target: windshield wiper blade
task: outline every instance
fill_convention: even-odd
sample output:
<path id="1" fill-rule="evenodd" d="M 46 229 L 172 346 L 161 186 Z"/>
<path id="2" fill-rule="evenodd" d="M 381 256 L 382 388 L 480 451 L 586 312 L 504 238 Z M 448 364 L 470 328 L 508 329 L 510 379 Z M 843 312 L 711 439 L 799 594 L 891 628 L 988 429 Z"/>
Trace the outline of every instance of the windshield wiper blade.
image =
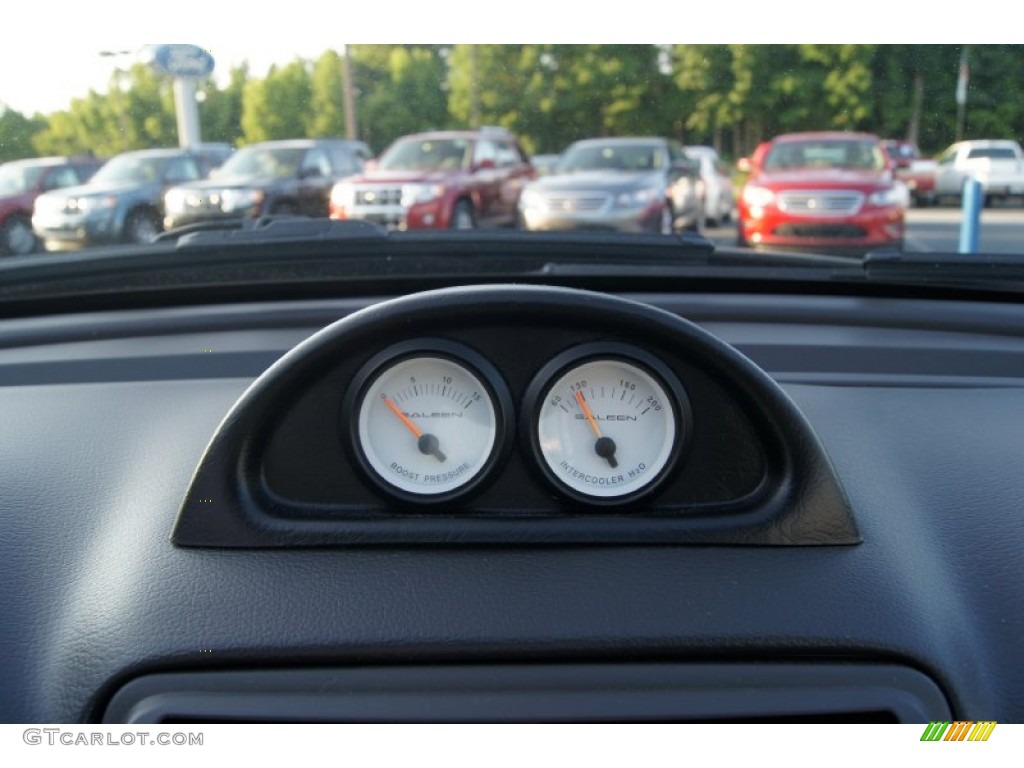
<path id="1" fill-rule="evenodd" d="M 258 259 L 263 254 L 280 254 L 293 249 L 309 255 L 325 255 L 326 248 L 336 260 L 376 253 L 396 258 L 412 257 L 442 259 L 446 256 L 513 256 L 529 259 L 562 259 L 573 262 L 638 261 L 683 264 L 708 264 L 716 247 L 712 242 L 695 233 L 685 232 L 670 236 L 601 231 L 527 232 L 511 229 L 435 230 L 389 230 L 377 224 L 360 220 L 336 220 L 294 216 L 272 217 L 214 222 L 192 229 L 171 230 L 163 240 L 176 240 L 176 250 L 198 253 L 213 253 L 229 257 L 235 250 L 248 259 Z"/>
<path id="2" fill-rule="evenodd" d="M 368 222 L 351 220 L 342 221 L 289 214 L 285 215 L 269 215 L 256 218 L 242 217 L 231 217 L 195 222 L 163 232 L 156 238 L 156 242 L 178 241 L 190 246 L 206 247 L 213 244 L 222 245 L 227 242 L 247 242 L 272 240 L 309 241 L 374 237 L 387 237 L 387 230 Z"/>
<path id="3" fill-rule="evenodd" d="M 979 287 L 1020 290 L 1024 282 L 1024 257 L 1014 254 L 979 254 L 920 252 L 875 251 L 866 255 L 862 263 L 862 268 L 865 278 L 871 281 Z"/>

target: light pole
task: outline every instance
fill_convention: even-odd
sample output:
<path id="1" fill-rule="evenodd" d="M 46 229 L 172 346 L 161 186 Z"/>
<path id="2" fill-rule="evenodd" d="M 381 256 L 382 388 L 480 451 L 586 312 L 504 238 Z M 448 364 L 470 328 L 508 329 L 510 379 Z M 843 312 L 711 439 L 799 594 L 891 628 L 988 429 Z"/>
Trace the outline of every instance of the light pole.
<path id="1" fill-rule="evenodd" d="M 357 128 L 354 93 L 352 79 L 350 52 L 350 45 L 346 44 L 344 48 L 344 54 L 342 60 L 343 97 L 346 137 L 352 139 L 357 139 Z"/>

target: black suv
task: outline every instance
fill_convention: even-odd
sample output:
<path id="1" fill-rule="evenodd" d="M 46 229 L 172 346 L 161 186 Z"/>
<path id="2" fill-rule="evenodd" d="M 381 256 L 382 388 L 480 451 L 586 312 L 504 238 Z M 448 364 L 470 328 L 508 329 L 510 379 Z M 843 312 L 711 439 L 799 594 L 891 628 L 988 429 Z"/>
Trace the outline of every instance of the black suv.
<path id="1" fill-rule="evenodd" d="M 268 214 L 297 214 L 311 216 L 327 216 L 330 190 L 337 180 L 360 172 L 371 155 L 368 145 L 358 141 L 337 139 L 305 139 L 262 142 L 240 149 L 208 181 L 180 185 L 168 191 L 165 197 L 165 227 L 169 229 L 197 222 L 252 217 Z"/>

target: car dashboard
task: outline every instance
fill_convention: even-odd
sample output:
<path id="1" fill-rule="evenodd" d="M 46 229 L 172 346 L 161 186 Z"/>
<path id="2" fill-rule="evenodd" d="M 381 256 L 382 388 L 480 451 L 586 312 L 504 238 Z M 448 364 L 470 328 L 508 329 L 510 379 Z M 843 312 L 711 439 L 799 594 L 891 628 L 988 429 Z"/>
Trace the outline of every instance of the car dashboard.
<path id="1" fill-rule="evenodd" d="M 7 722 L 726 721 L 839 721 L 1020 720 L 1024 715 L 1024 609 L 1019 586 L 1024 570 L 1024 312 L 1015 304 L 854 296 L 655 292 L 620 295 L 513 285 L 448 289 L 418 296 L 276 301 L 56 315 L 0 321 L 2 574 L 2 718 Z M 439 490 L 388 472 L 400 455 L 441 468 L 466 428 L 423 443 L 424 425 L 458 418 L 430 401 L 372 410 L 393 395 L 386 377 L 424 359 L 444 362 L 466 378 L 451 401 L 463 409 L 478 384 L 492 404 L 477 461 L 458 463 L 470 477 Z M 611 455 L 600 441 L 631 414 L 583 404 L 627 397 L 638 382 L 667 408 L 662 428 L 623 434 Z M 589 460 L 610 476 L 650 443 L 650 480 L 605 492 L 587 486 L 590 470 L 560 476 L 558 467 Z M 543 411 L 560 395 L 579 447 L 578 459 L 567 458 L 545 437 Z M 629 365 L 601 372 L 614 393 L 575 391 L 580 367 L 595 361 Z M 393 434 L 407 443 L 373 443 L 377 434 Z M 436 470 L 429 484 L 453 479 Z"/>

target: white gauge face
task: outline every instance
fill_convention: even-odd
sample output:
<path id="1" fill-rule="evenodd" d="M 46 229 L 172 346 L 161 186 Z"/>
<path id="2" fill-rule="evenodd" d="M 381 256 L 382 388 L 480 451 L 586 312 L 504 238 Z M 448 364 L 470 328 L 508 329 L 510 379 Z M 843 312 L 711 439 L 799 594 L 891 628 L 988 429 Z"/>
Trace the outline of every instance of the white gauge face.
<path id="1" fill-rule="evenodd" d="M 358 440 L 363 453 L 372 470 L 388 485 L 410 494 L 434 496 L 455 491 L 470 482 L 484 470 L 496 447 L 497 417 L 494 403 L 480 379 L 466 367 L 446 358 L 423 356 L 406 359 L 385 367 L 371 382 L 358 407 Z"/>
<path id="2" fill-rule="evenodd" d="M 578 494 L 599 499 L 615 499 L 643 491 L 658 478 L 674 454 L 677 438 L 677 414 L 673 399 L 658 380 L 638 366 L 619 359 L 597 359 L 573 367 L 562 375 L 548 388 L 539 408 L 537 431 L 539 447 L 543 460 L 557 479 Z"/>

